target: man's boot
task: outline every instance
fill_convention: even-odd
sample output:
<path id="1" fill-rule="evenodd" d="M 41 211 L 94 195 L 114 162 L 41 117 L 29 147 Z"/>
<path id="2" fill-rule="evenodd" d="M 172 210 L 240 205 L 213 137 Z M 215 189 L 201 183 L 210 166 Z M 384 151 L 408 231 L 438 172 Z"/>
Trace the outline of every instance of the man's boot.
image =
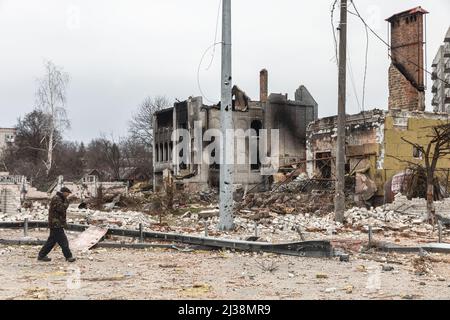
<path id="1" fill-rule="evenodd" d="M 76 261 L 76 258 L 70 257 L 72 258 L 67 258 L 66 261 L 72 263 Z"/>
<path id="2" fill-rule="evenodd" d="M 52 260 L 48 257 L 46 256 L 44 257 L 38 257 L 38 261 L 45 262 L 49 262 Z"/>

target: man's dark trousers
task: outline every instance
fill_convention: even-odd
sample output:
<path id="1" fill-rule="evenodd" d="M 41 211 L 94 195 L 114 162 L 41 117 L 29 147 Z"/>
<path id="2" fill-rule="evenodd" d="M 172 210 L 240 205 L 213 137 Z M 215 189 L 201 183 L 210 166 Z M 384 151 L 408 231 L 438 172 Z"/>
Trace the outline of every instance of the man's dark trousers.
<path id="1" fill-rule="evenodd" d="M 67 259 L 72 258 L 72 254 L 69 248 L 69 243 L 66 235 L 63 228 L 51 228 L 49 237 L 47 241 L 42 248 L 39 253 L 39 257 L 42 258 L 48 255 L 57 243 L 61 247 L 65 258 Z"/>

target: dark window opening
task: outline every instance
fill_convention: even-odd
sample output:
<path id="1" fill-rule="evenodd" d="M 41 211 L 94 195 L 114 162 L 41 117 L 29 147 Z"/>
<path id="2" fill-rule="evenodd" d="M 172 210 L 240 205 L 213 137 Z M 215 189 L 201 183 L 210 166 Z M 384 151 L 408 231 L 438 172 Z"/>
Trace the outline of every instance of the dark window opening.
<path id="1" fill-rule="evenodd" d="M 332 177 L 332 169 L 331 152 L 323 152 L 321 153 L 316 153 L 316 159 L 315 164 L 317 173 L 318 172 L 320 172 L 322 180 L 323 179 L 331 179 Z"/>
<path id="2" fill-rule="evenodd" d="M 255 143 L 257 144 L 256 157 L 256 163 L 251 163 L 251 170 L 260 170 L 261 166 L 260 151 L 259 140 L 260 142 L 260 131 L 262 128 L 262 122 L 258 120 L 254 120 L 253 122 L 252 120 L 251 126 L 252 132 L 253 130 L 256 132 L 256 136 L 250 138 L 255 139 Z M 250 157 L 251 160 L 253 160 L 253 157 Z"/>
<path id="3" fill-rule="evenodd" d="M 159 149 L 158 145 L 156 145 L 155 149 L 156 155 L 155 153 L 155 158 L 156 162 L 159 162 Z"/>
<path id="4" fill-rule="evenodd" d="M 213 160 L 213 163 L 210 164 L 210 168 L 219 170 L 220 168 L 220 163 L 216 163 L 215 159 L 216 155 L 216 150 L 215 148 L 211 151 L 211 155 L 210 155 Z M 215 143 L 216 137 L 212 137 L 211 140 L 211 144 Z"/>
<path id="5" fill-rule="evenodd" d="M 164 146 L 165 150 L 165 160 L 166 162 L 169 161 L 169 149 L 167 141 Z"/>
<path id="6" fill-rule="evenodd" d="M 345 172 L 346 174 L 350 174 L 350 165 L 351 164 L 347 163 L 345 165 Z"/>
<path id="7" fill-rule="evenodd" d="M 414 146 L 413 149 L 413 157 L 417 159 L 422 159 L 422 151 L 418 148 Z"/>
<path id="8" fill-rule="evenodd" d="M 169 109 L 165 111 L 161 111 L 158 115 L 157 113 L 157 120 L 156 118 L 157 126 L 158 130 L 162 130 L 170 128 L 174 127 L 173 126 L 173 110 L 171 109 Z"/>

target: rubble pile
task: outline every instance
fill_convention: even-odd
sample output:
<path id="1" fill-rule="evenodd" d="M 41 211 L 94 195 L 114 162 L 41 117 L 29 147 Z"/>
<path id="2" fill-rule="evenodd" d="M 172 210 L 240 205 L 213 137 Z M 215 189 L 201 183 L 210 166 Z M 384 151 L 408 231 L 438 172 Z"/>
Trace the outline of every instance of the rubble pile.
<path id="1" fill-rule="evenodd" d="M 397 196 L 393 204 L 375 208 L 352 208 L 346 211 L 344 224 L 336 223 L 333 211 L 333 193 L 318 191 L 308 193 L 293 194 L 288 192 L 270 193 L 248 193 L 241 202 L 236 202 L 235 223 L 235 231 L 228 233 L 220 232 L 216 229 L 219 222 L 219 211 L 216 204 L 191 204 L 176 201 L 173 212 L 166 212 L 161 206 L 156 212 L 164 214 L 156 214 L 151 210 L 144 210 L 128 207 L 120 208 L 120 204 L 129 201 L 125 197 L 113 199 L 109 208 L 101 210 L 80 207 L 74 203 L 68 208 L 67 223 L 94 225 L 109 228 L 117 228 L 137 230 L 140 224 L 147 230 L 180 233 L 204 236 L 206 227 L 208 236 L 215 236 L 244 239 L 256 235 L 262 241 L 277 241 L 310 240 L 328 238 L 336 236 L 358 240 L 367 238 L 369 227 L 375 232 L 394 239 L 399 237 L 415 239 L 419 237 L 430 237 L 437 230 L 426 222 L 426 202 L 422 199 L 409 200 L 402 196 Z M 31 221 L 46 221 L 48 217 L 48 203 L 34 202 L 14 214 L 0 214 L 0 221 L 23 221 L 26 217 Z M 435 204 L 441 214 L 446 215 L 450 208 L 450 199 Z M 196 197 L 215 197 L 215 192 L 209 193 L 195 193 Z M 150 197 L 141 201 L 152 207 L 155 199 Z M 449 232 L 444 229 L 444 237 Z"/>
<path id="2" fill-rule="evenodd" d="M 202 218 L 202 213 L 196 214 L 191 213 L 190 216 L 186 216 L 177 220 L 171 226 L 173 231 L 180 230 L 185 231 L 197 236 L 204 236 L 206 227 L 208 231 L 207 234 L 211 236 L 220 235 L 221 238 L 236 238 L 245 239 L 250 236 L 257 235 L 260 241 L 274 242 L 283 241 L 296 241 L 300 240 L 300 233 L 304 232 L 309 233 L 316 233 L 321 232 L 332 235 L 337 228 L 342 228 L 342 225 L 333 221 L 332 214 L 325 217 L 318 217 L 315 219 L 309 219 L 308 215 L 296 215 L 282 216 L 272 213 L 265 218 L 255 220 L 246 216 L 238 216 L 234 218 L 235 228 L 234 232 L 228 233 L 222 233 L 217 231 L 217 226 L 219 222 L 218 214 L 208 218 Z"/>
<path id="3" fill-rule="evenodd" d="M 145 228 L 150 228 L 150 226 L 157 222 L 152 217 L 144 213 L 135 211 L 105 211 L 86 209 L 78 209 L 78 205 L 72 205 L 68 208 L 67 215 L 67 222 L 77 224 L 88 224 L 111 228 L 122 228 L 135 230 L 139 228 L 139 224 L 142 223 Z M 33 202 L 32 206 L 27 209 L 23 209 L 19 212 L 12 214 L 0 214 L 0 221 L 7 222 L 17 222 L 24 221 L 25 217 L 30 221 L 47 221 L 48 217 L 48 206 L 39 202 Z"/>
<path id="4" fill-rule="evenodd" d="M 4 214 L 0 213 L 0 221 L 9 222 L 15 222 L 24 221 L 25 218 L 28 218 L 31 222 L 31 220 L 36 221 L 46 221 L 48 218 L 48 210 L 46 205 L 40 202 L 35 201 L 31 203 L 26 209 L 22 208 L 14 213 L 10 214 Z"/>
<path id="5" fill-rule="evenodd" d="M 400 194 L 395 197 L 395 201 L 391 204 L 385 207 L 389 210 L 393 210 L 400 213 L 408 214 L 425 215 L 427 211 L 427 204 L 425 199 L 421 198 L 415 198 L 408 200 L 406 196 Z M 450 220 L 450 198 L 446 198 L 441 201 L 434 201 L 433 205 L 436 213 L 438 217 L 442 220 Z"/>
<path id="6" fill-rule="evenodd" d="M 84 222 L 88 224 L 93 225 L 109 228 L 121 228 L 137 230 L 140 224 L 145 228 L 150 228 L 152 224 L 156 224 L 156 220 L 154 220 L 148 215 L 141 212 L 128 211 L 124 212 L 120 211 L 114 212 L 110 212 L 94 211 L 89 209 L 87 210 L 82 210 L 81 214 L 85 213 L 84 219 L 78 221 L 79 224 Z"/>
<path id="7" fill-rule="evenodd" d="M 374 209 L 357 208 L 353 208 L 345 212 L 345 216 L 346 224 L 352 227 L 352 229 L 367 232 L 370 225 L 374 232 L 387 230 L 386 231 L 404 232 L 403 235 L 406 235 L 411 232 L 421 235 L 428 235 L 434 228 L 430 225 L 425 223 L 425 216 L 421 214 L 411 213 L 401 213 L 379 207 Z"/>
<path id="8" fill-rule="evenodd" d="M 274 193 L 270 192 L 253 194 L 247 194 L 240 206 L 239 206 L 241 210 L 247 210 L 258 213 L 262 215 L 272 212 L 279 214 L 313 214 L 317 216 L 323 215 L 333 211 L 333 196 L 331 193 L 322 191 L 314 191 L 310 193 L 295 194 L 287 192 L 282 192 Z"/>
<path id="9" fill-rule="evenodd" d="M 317 190 L 329 190 L 333 189 L 334 185 L 331 181 L 318 181 L 309 179 L 308 174 L 302 173 L 293 180 L 288 177 L 284 176 L 279 183 L 274 184 L 271 191 L 274 192 L 288 193 L 309 192 Z"/>

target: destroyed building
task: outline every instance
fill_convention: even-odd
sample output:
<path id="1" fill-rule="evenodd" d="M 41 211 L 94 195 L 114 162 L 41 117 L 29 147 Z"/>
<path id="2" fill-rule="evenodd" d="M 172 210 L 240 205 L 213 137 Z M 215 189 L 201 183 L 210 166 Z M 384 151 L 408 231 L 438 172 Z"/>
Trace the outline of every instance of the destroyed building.
<path id="1" fill-rule="evenodd" d="M 366 176 L 369 180 L 363 187 L 359 195 L 364 200 L 368 200 L 375 196 L 383 198 L 385 194 L 384 187 L 387 181 L 397 174 L 405 171 L 411 163 L 424 163 L 421 153 L 411 145 L 405 142 L 403 138 L 411 142 L 425 145 L 429 143 L 432 127 L 448 123 L 449 119 L 447 115 L 428 112 L 400 110 L 385 111 L 381 110 L 372 110 L 353 115 L 348 115 L 346 121 L 346 174 L 353 175 L 361 174 Z M 307 171 L 310 178 L 326 179 L 333 180 L 333 172 L 335 172 L 336 128 L 337 117 L 330 117 L 317 120 L 309 126 L 308 131 L 307 155 L 308 159 Z M 450 157 L 439 160 L 438 169 L 450 169 Z"/>
<path id="2" fill-rule="evenodd" d="M 403 138 L 413 143 L 424 145 L 429 144 L 432 127 L 448 123 L 450 115 L 425 112 L 424 92 L 423 43 L 423 17 L 427 12 L 419 7 L 393 16 L 387 20 L 391 26 L 391 50 L 392 63 L 389 69 L 389 102 L 388 111 L 374 109 L 346 117 L 346 173 L 351 176 L 356 176 L 355 189 L 357 200 L 366 201 L 370 199 L 382 201 L 385 195 L 385 183 L 396 175 L 406 170 L 411 163 L 423 163 L 422 154 L 414 147 L 403 140 Z M 337 116 L 317 120 L 309 125 L 307 136 L 307 172 L 309 177 L 326 180 L 334 181 L 337 135 Z M 447 170 L 450 166 L 450 157 L 439 161 L 438 168 Z"/>
<path id="3" fill-rule="evenodd" d="M 304 86 L 300 86 L 295 94 L 295 100 L 290 100 L 286 94 L 269 94 L 267 69 L 260 72 L 260 101 L 253 101 L 241 90 L 236 85 L 233 89 L 233 118 L 234 128 L 243 130 L 254 129 L 257 136 L 252 138 L 258 139 L 260 130 L 267 129 L 269 137 L 272 129 L 279 129 L 279 157 L 278 162 L 280 166 L 298 162 L 306 159 L 306 129 L 308 124 L 318 118 L 318 105 L 314 98 Z M 199 190 L 218 185 L 220 168 L 218 164 L 192 164 L 176 163 L 173 158 L 174 144 L 172 140 L 172 132 L 177 129 L 186 129 L 193 133 L 196 129 L 195 122 L 200 122 L 202 134 L 209 129 L 221 129 L 220 104 L 209 106 L 204 104 L 201 97 L 192 97 L 185 101 L 175 103 L 173 107 L 155 113 L 153 122 L 154 134 L 153 159 L 154 167 L 154 184 L 156 188 L 162 184 L 164 171 L 173 173 L 176 182 Z M 234 165 L 234 183 L 238 185 L 253 186 L 264 184 L 267 178 L 262 173 L 263 167 L 258 159 L 257 163 L 240 164 Z M 192 139 L 189 151 L 194 158 L 197 151 L 196 142 Z M 247 141 L 245 158 L 250 157 Z M 203 149 L 203 152 L 216 152 L 216 150 Z"/>
<path id="4" fill-rule="evenodd" d="M 3 150 L 10 146 L 14 143 L 17 129 L 13 128 L 0 128 L 0 155 L 3 151 Z"/>

